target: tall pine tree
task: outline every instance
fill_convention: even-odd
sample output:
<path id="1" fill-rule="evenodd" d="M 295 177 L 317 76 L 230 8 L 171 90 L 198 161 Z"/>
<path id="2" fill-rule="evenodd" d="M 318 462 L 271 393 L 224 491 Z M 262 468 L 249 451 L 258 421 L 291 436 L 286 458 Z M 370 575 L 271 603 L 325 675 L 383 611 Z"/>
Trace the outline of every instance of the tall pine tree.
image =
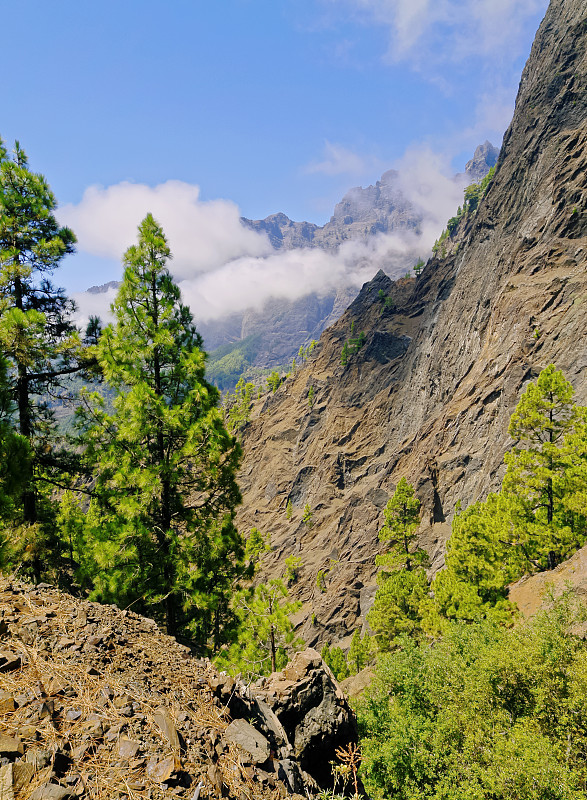
<path id="1" fill-rule="evenodd" d="M 14 505 L 13 532 L 19 527 L 24 551 L 28 552 L 32 572 L 39 579 L 41 572 L 41 561 L 54 551 L 56 543 L 54 535 L 51 508 L 43 491 L 48 475 L 56 464 L 55 440 L 50 401 L 60 390 L 65 376 L 79 370 L 80 340 L 69 318 L 74 304 L 66 298 L 63 291 L 52 284 L 50 277 L 63 258 L 74 249 L 75 237 L 70 229 L 60 226 L 54 215 L 56 201 L 44 177 L 30 171 L 25 153 L 17 142 L 11 156 L 0 139 L 0 345 L 8 364 L 8 395 L 14 404 L 17 433 L 28 442 L 30 457 L 12 465 L 20 474 L 21 484 L 20 501 Z M 17 550 L 14 537 L 10 545 Z"/>
<path id="2" fill-rule="evenodd" d="M 240 455 L 239 446 L 223 425 L 217 390 L 205 380 L 205 355 L 189 309 L 181 303 L 180 292 L 166 266 L 171 254 L 162 229 L 149 213 L 139 227 L 139 241 L 126 252 L 124 278 L 112 308 L 116 322 L 106 327 L 96 347 L 96 356 L 106 381 L 116 394 L 111 413 L 98 395 L 87 395 L 79 417 L 89 468 L 95 479 L 94 496 L 85 519 L 86 569 L 90 572 L 97 598 L 133 607 L 163 619 L 170 634 L 184 633 L 204 650 L 209 643 L 219 643 L 227 617 L 230 591 L 243 566 L 243 543 L 233 524 L 234 508 L 241 500 L 235 477 Z"/>

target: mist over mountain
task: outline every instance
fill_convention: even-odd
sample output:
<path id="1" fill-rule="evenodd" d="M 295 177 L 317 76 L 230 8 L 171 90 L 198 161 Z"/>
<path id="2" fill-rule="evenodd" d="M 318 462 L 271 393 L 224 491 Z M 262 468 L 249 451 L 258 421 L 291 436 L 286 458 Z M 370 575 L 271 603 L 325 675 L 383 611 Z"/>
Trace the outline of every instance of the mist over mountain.
<path id="1" fill-rule="evenodd" d="M 337 320 L 356 296 L 362 284 L 381 268 L 391 279 L 406 275 L 420 258 L 426 258 L 444 223 L 462 200 L 462 188 L 484 177 L 496 160 L 499 150 L 488 142 L 479 146 L 463 174 L 448 176 L 428 151 L 413 153 L 400 170 L 387 170 L 373 186 L 351 188 L 335 207 L 333 215 L 325 225 L 292 221 L 283 213 L 272 214 L 263 220 L 236 219 L 231 206 L 229 239 L 235 224 L 243 230 L 233 235 L 250 249 L 250 254 L 217 264 L 205 248 L 202 263 L 191 276 L 189 268 L 189 251 L 181 251 L 177 267 L 172 264 L 179 277 L 184 300 L 191 306 L 207 350 L 211 353 L 209 369 L 211 378 L 223 389 L 230 388 L 247 369 L 268 369 L 288 364 L 301 347 L 318 338 L 324 329 Z M 117 283 L 112 281 L 75 297 L 86 319 L 93 312 L 103 316 L 115 295 Z M 213 224 L 225 210 L 217 206 L 213 209 L 203 208 L 195 220 L 205 230 L 212 225 L 216 239 L 219 234 Z M 90 199 L 97 212 L 111 216 L 114 210 L 103 205 L 115 197 L 102 198 L 93 193 Z M 153 195 L 153 203 L 170 197 L 174 187 L 166 187 Z M 117 192 L 129 191 L 129 200 L 134 202 L 134 187 L 118 188 Z"/>
<path id="2" fill-rule="evenodd" d="M 426 228 L 435 223 L 434 210 L 423 207 L 420 195 L 426 192 L 426 186 L 416 186 L 416 175 L 405 175 L 396 170 L 387 170 L 373 186 L 351 188 L 336 206 L 330 221 L 321 227 L 308 222 L 294 222 L 282 213 L 273 214 L 262 220 L 241 219 L 243 223 L 252 230 L 267 236 L 273 248 L 279 252 L 313 249 L 333 254 L 352 253 L 353 244 L 357 245 L 356 261 L 364 261 L 365 272 L 372 274 L 381 268 L 389 277 L 397 278 L 409 272 L 418 259 L 427 255 L 431 244 Z M 331 292 L 310 292 L 298 299 L 275 298 L 268 301 L 259 309 L 251 309 L 227 317 L 200 323 L 206 346 L 211 352 L 223 345 L 222 358 L 231 358 L 226 346 L 232 344 L 238 349 L 240 342 L 248 337 L 255 337 L 253 348 L 249 350 L 250 366 L 266 368 L 285 364 L 296 355 L 300 347 L 319 337 L 323 330 L 336 321 L 356 296 L 360 287 L 350 282 L 342 275 L 339 285 Z M 487 142 L 477 148 L 465 171 L 452 179 L 458 193 L 471 183 L 480 181 L 495 164 L 500 150 Z M 212 365 L 212 376 L 222 385 L 228 387 L 233 381 L 231 377 Z"/>

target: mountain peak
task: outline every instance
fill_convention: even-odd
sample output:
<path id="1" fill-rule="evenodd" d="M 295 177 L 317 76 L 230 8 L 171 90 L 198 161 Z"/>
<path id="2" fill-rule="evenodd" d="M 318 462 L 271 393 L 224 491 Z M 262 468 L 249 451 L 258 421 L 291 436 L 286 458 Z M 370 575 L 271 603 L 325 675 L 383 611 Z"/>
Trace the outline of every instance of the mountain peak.
<path id="1" fill-rule="evenodd" d="M 483 144 L 478 146 L 475 151 L 473 158 L 465 165 L 465 173 L 470 180 L 477 182 L 483 179 L 489 170 L 496 165 L 499 156 L 500 150 L 487 140 Z"/>

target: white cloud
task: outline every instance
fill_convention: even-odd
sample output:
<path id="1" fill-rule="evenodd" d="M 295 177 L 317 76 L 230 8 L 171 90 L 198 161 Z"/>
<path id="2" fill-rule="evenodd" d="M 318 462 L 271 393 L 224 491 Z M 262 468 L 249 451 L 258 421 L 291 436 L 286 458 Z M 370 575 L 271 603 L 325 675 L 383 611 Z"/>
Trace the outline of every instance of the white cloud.
<path id="1" fill-rule="evenodd" d="M 323 174 L 329 176 L 348 175 L 361 176 L 375 169 L 381 169 L 383 164 L 373 157 L 364 157 L 339 144 L 326 140 L 324 148 L 322 161 L 312 162 L 303 169 L 306 174 Z"/>
<path id="2" fill-rule="evenodd" d="M 452 179 L 447 159 L 427 148 L 412 148 L 396 165 L 400 173 L 400 187 L 408 199 L 420 210 L 422 219 L 419 232 L 406 231 L 372 237 L 366 241 L 346 241 L 334 253 L 310 248 L 282 252 L 272 250 L 265 240 L 241 226 L 237 207 L 222 200 L 206 203 L 199 201 L 196 187 L 172 183 L 154 189 L 128 184 L 87 191 L 81 203 L 62 216 L 79 236 L 81 250 L 110 257 L 115 249 L 121 250 L 136 239 L 135 223 L 150 207 L 168 232 L 172 251 L 181 254 L 168 263 L 197 322 L 205 322 L 250 308 L 261 309 L 270 298 L 298 299 L 313 292 L 323 295 L 344 287 L 359 288 L 381 268 L 392 277 L 400 277 L 421 257 L 426 257 L 433 243 L 462 200 L 462 187 Z M 80 293 L 73 296 L 78 305 L 78 323 L 84 325 L 92 313 L 106 319 L 115 291 L 96 294 Z M 87 283 L 100 283 L 94 273 Z M 173 212 L 179 214 L 179 221 L 172 218 Z"/>
<path id="3" fill-rule="evenodd" d="M 298 299 L 312 293 L 323 295 L 343 287 L 359 288 L 381 268 L 393 277 L 400 277 L 412 266 L 423 251 L 421 238 L 412 234 L 374 237 L 367 242 L 350 241 L 343 243 L 336 253 L 308 248 L 276 253 L 266 258 L 243 258 L 229 263 L 218 270 L 180 283 L 182 294 L 198 320 L 206 321 L 249 308 L 261 309 L 270 298 Z"/>
<path id="4" fill-rule="evenodd" d="M 463 185 L 455 180 L 451 171 L 448 157 L 425 146 L 409 148 L 396 166 L 399 173 L 399 184 L 402 191 L 411 202 L 422 211 L 424 219 L 423 226 L 423 239 L 429 248 L 445 226 L 447 220 L 454 215 L 463 198 Z"/>
<path id="5" fill-rule="evenodd" d="M 98 316 L 105 323 L 112 321 L 112 316 L 110 312 L 110 306 L 114 300 L 118 289 L 111 288 L 107 291 L 98 293 L 82 292 L 73 293 L 71 297 L 76 303 L 77 310 L 74 316 L 75 321 L 83 330 L 89 321 L 90 316 Z"/>
<path id="6" fill-rule="evenodd" d="M 393 61 L 408 59 L 420 67 L 444 61 L 460 61 L 471 56 L 504 56 L 510 61 L 518 56 L 525 22 L 530 17 L 546 9 L 548 0 L 329 0 L 333 4 L 350 6 L 371 21 L 388 27 L 390 35 L 388 58 Z"/>
<path id="7" fill-rule="evenodd" d="M 128 247 L 136 241 L 138 225 L 148 212 L 152 213 L 166 233 L 174 257 L 173 272 L 179 278 L 214 269 L 230 260 L 245 255 L 258 256 L 271 252 L 271 246 L 266 238 L 241 225 L 238 207 L 232 202 L 224 200 L 200 201 L 198 186 L 171 180 L 154 187 L 127 182 L 123 182 L 109 187 L 92 186 L 86 190 L 79 204 L 66 204 L 58 210 L 59 219 L 74 230 L 78 238 L 78 249 L 94 255 L 120 259 Z"/>
<path id="8" fill-rule="evenodd" d="M 336 253 L 309 248 L 282 252 L 276 251 L 265 257 L 244 256 L 206 272 L 194 272 L 192 276 L 178 280 L 183 299 L 190 307 L 197 322 L 205 322 L 252 308 L 259 310 L 272 298 L 298 299 L 314 292 L 322 296 L 343 287 L 359 288 L 382 267 L 391 277 L 399 277 L 409 270 L 418 257 L 426 254 L 428 247 L 420 236 L 411 233 L 375 236 L 366 242 L 350 241 L 343 243 Z M 72 295 L 78 307 L 76 322 L 82 327 L 86 325 L 90 315 L 97 315 L 107 322 L 110 318 L 109 309 L 115 295 L 115 290 L 96 294 L 84 292 Z"/>

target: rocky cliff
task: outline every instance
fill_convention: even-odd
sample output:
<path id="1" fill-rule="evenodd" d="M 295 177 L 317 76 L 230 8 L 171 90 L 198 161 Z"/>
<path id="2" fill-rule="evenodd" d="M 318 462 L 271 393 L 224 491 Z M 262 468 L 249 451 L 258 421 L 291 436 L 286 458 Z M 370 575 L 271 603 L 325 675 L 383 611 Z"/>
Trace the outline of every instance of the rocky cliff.
<path id="1" fill-rule="evenodd" d="M 315 357 L 269 399 L 245 432 L 245 460 L 241 474 L 245 500 L 238 519 L 243 531 L 254 525 L 271 534 L 273 547 L 268 571 L 279 572 L 287 555 L 300 555 L 304 566 L 293 592 L 304 602 L 297 623 L 309 642 L 343 639 L 361 623 L 374 591 L 375 564 L 383 506 L 402 475 L 414 483 L 423 507 L 421 533 L 436 570 L 442 563 L 443 548 L 456 502 L 466 505 L 499 486 L 504 452 L 512 445 L 507 434 L 508 420 L 527 382 L 553 361 L 574 384 L 579 402 L 587 404 L 587 182 L 587 11 L 584 0 L 552 0 L 522 76 L 514 118 L 505 138 L 494 179 L 476 214 L 463 217 L 450 242 L 446 259 L 431 259 L 419 279 L 392 283 L 382 272 L 364 288 L 346 314 L 323 335 Z M 365 331 L 365 345 L 342 366 L 341 351 L 354 323 L 354 332 Z M 302 509 L 308 503 L 314 512 L 311 527 L 302 523 Z M 317 587 L 317 571 L 326 572 L 326 592 Z M 295 510 L 289 523 L 284 512 L 290 499 Z M 313 386 L 313 406 L 307 397 Z"/>

